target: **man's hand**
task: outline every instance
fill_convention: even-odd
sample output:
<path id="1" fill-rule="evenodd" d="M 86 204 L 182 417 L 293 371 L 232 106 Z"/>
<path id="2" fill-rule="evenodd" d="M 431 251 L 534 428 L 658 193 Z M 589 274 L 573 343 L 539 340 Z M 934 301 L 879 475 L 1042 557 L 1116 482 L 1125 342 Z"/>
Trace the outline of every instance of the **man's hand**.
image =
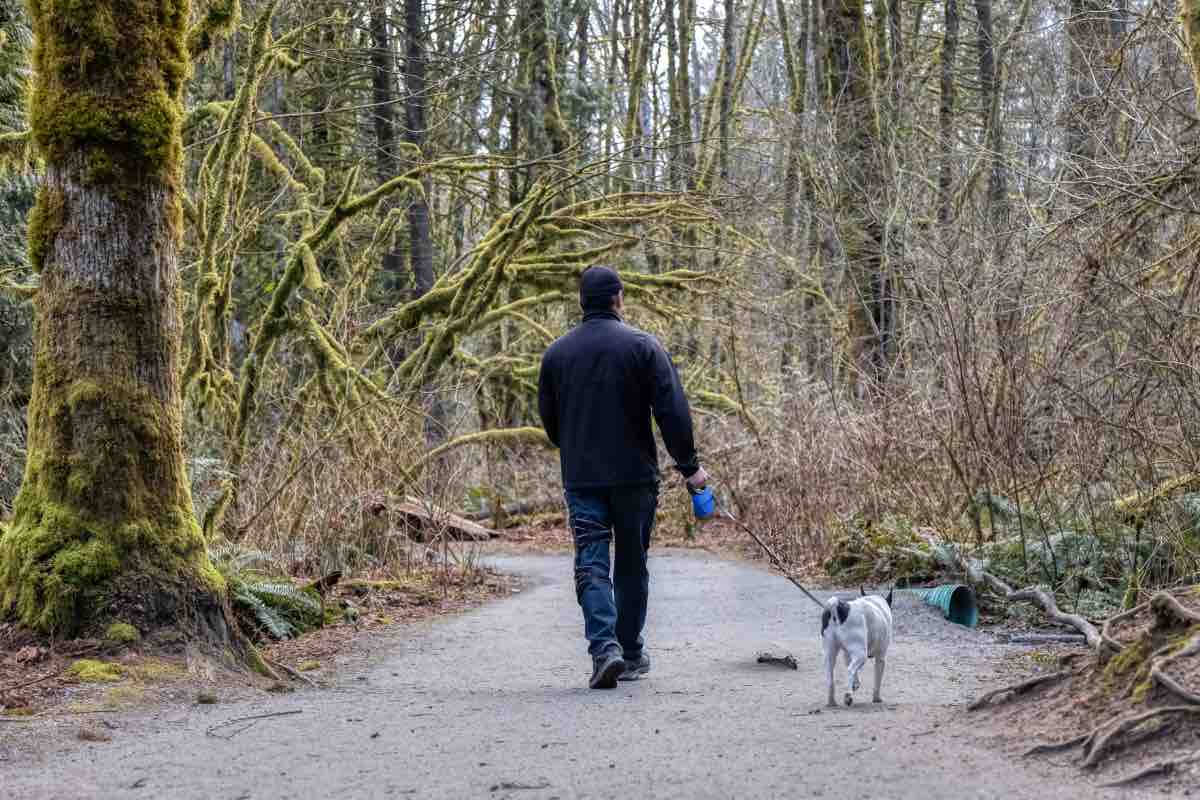
<path id="1" fill-rule="evenodd" d="M 686 479 L 687 486 L 694 490 L 699 490 L 704 488 L 708 482 L 709 476 L 702 466 L 693 475 Z"/>

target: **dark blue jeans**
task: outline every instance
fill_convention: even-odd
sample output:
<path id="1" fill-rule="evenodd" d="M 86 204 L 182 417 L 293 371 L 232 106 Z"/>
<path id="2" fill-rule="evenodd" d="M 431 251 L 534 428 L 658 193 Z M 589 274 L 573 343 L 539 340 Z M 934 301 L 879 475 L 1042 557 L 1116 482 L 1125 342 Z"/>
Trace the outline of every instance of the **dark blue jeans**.
<path id="1" fill-rule="evenodd" d="M 614 644 L 621 647 L 625 659 L 632 660 L 641 656 L 644 643 L 642 633 L 646 618 L 649 581 L 647 555 L 657 507 L 658 486 L 648 485 L 584 490 L 567 490 L 565 494 L 575 546 L 575 582 L 577 599 L 582 610 L 589 652 L 595 657 Z M 615 559 L 610 571 L 610 541 L 614 543 Z"/>

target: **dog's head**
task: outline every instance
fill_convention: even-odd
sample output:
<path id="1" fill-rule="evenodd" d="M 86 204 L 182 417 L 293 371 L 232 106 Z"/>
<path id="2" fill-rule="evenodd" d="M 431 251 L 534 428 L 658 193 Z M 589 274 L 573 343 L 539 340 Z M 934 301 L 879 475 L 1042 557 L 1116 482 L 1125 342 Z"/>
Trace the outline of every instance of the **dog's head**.
<path id="1" fill-rule="evenodd" d="M 845 622 L 849 615 L 850 611 L 850 603 L 838 598 L 832 597 L 826 603 L 826 608 L 823 612 L 821 622 L 821 633 L 824 634 L 831 621 L 835 618 L 839 625 Z"/>

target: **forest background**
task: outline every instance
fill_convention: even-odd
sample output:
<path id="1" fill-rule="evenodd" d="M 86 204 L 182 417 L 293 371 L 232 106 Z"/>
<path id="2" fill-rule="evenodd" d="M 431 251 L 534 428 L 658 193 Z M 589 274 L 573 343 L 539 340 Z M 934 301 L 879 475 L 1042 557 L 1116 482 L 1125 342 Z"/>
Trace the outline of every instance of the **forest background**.
<path id="1" fill-rule="evenodd" d="M 405 499 L 499 518 L 558 506 L 557 459 L 539 428 L 534 401 L 538 360 L 546 344 L 578 320 L 575 278 L 591 262 L 615 265 L 626 280 L 631 322 L 657 333 L 675 357 L 696 412 L 702 455 L 726 501 L 793 562 L 864 580 L 920 579 L 939 547 L 970 547 L 1016 583 L 1048 583 L 1070 606 L 1098 616 L 1135 603 L 1147 588 L 1195 581 L 1200 573 L 1198 317 L 1197 116 L 1200 10 L 1194 2 L 998 0 L 723 0 L 701 8 L 694 0 L 220 1 L 193 9 L 192 69 L 183 94 L 182 251 L 184 442 L 192 497 L 209 546 L 256 547 L 289 572 L 351 570 L 412 560 L 397 508 Z M 33 33 L 20 0 L 0 0 L 0 519 L 11 513 L 24 472 L 40 250 L 27 227 L 46 172 L 26 133 Z M 683 492 L 668 497 L 664 526 L 690 536 Z"/>

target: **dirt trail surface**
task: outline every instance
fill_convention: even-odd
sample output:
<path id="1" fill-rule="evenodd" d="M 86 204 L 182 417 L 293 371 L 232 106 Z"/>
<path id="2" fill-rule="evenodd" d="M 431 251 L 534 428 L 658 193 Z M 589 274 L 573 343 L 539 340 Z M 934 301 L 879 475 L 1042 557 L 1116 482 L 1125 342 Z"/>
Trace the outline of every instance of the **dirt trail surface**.
<path id="1" fill-rule="evenodd" d="M 0 726 L 0 794 L 7 798 L 293 798 L 297 797 L 578 798 L 826 797 L 831 798 L 1093 798 L 1142 796 L 1138 791 L 1097 790 L 1072 768 L 1017 761 L 962 725 L 963 705 L 996 681 L 995 667 L 1014 651 L 981 633 L 951 626 L 911 599 L 897 598 L 897 638 L 889 657 L 883 705 L 873 705 L 865 682 L 854 708 L 824 709 L 817 616 L 809 601 L 777 575 L 704 553 L 655 553 L 648 644 L 654 667 L 648 678 L 610 691 L 590 691 L 568 556 L 495 556 L 497 567 L 529 576 L 523 593 L 455 618 L 407 629 L 373 665 L 342 676 L 335 688 L 219 705 L 161 709 L 141 715 L 109 716 L 113 741 L 90 744 L 74 740 L 79 720 Z M 799 660 L 798 672 L 754 663 L 758 651 L 783 646 Z M 233 718 L 300 711 L 219 727 Z M 61 736 L 46 739 L 47 731 L 13 730 L 56 725 Z M 20 740 L 43 742 L 31 749 Z"/>

